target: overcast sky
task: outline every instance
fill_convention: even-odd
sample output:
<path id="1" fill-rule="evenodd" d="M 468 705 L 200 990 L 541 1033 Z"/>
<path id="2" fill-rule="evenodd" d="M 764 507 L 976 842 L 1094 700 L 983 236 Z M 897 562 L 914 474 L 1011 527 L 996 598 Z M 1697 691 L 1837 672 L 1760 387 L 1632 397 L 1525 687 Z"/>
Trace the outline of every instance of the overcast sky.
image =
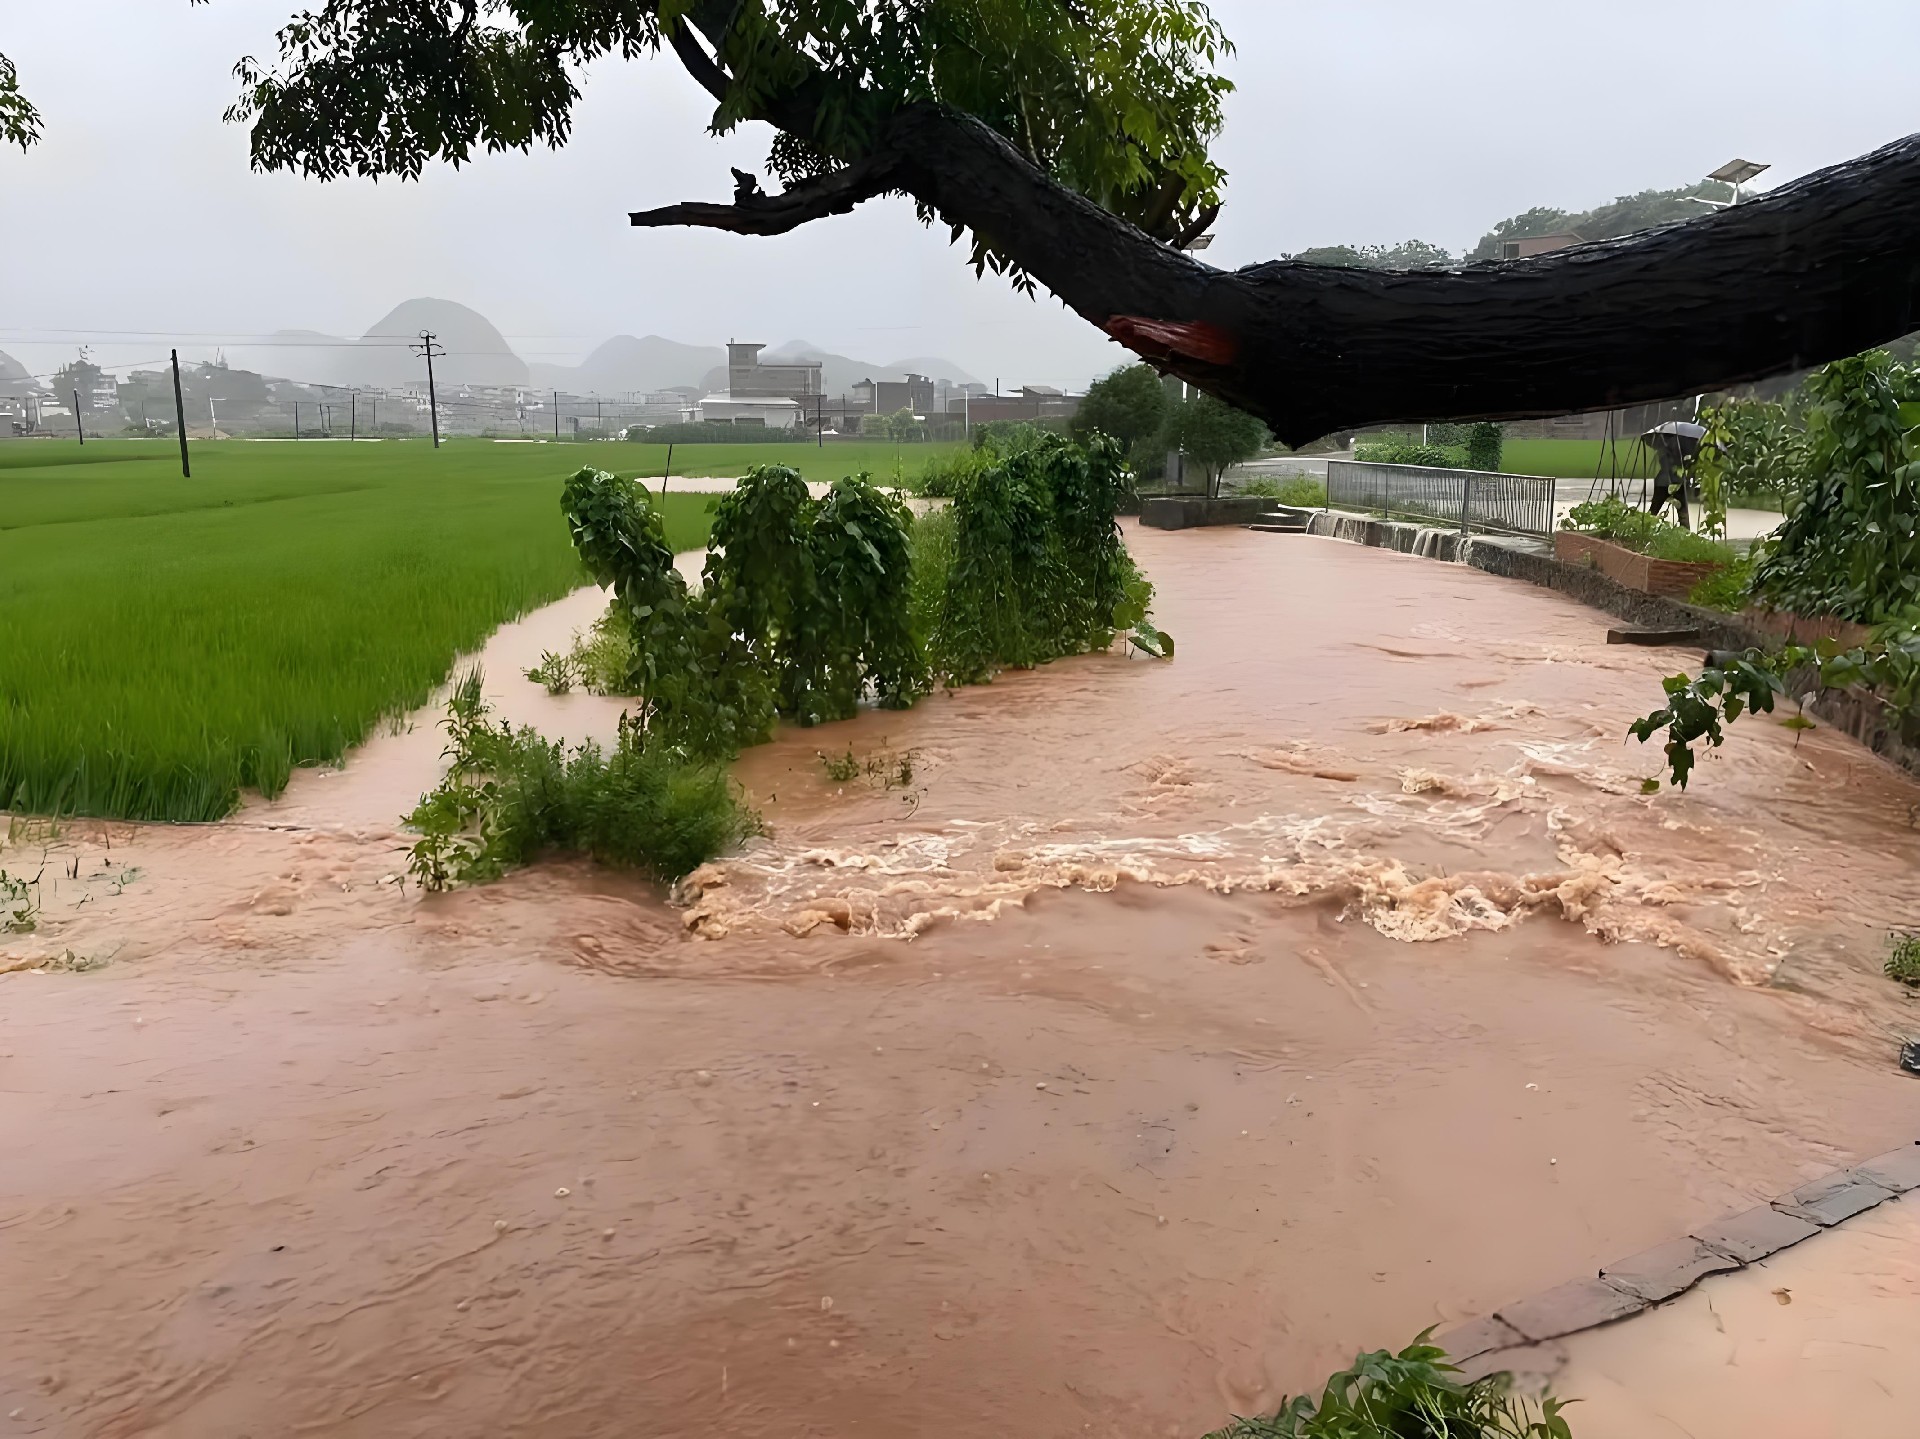
<path id="1" fill-rule="evenodd" d="M 0 42 L 46 119 L 46 140 L 29 155 L 0 151 L 0 347 L 41 372 L 87 342 L 105 363 L 135 363 L 283 328 L 358 335 L 400 300 L 423 294 L 458 300 L 488 315 L 526 359 L 572 362 L 612 333 L 658 334 L 693 343 L 803 340 L 880 363 L 908 355 L 942 354 L 987 380 L 1082 384 L 1118 357 L 1096 332 L 1048 298 L 1031 302 L 972 274 L 942 235 L 920 229 L 905 201 L 881 201 L 775 240 L 629 228 L 627 210 L 687 198 L 725 199 L 730 163 L 761 170 L 767 134 L 706 137 L 704 96 L 671 64 L 602 64 L 587 74 L 571 146 L 430 171 L 421 184 L 320 183 L 248 172 L 245 134 L 220 122 L 241 54 L 272 55 L 272 33 L 297 0 L 62 0 L 0 0 Z M 1772 162 L 1771 183 L 1844 159 L 1920 128 L 1910 71 L 1920 48 L 1920 7 L 1907 0 L 1476 0 L 1215 0 L 1239 50 L 1229 68 L 1238 85 L 1218 153 L 1231 177 L 1212 262 L 1232 266 L 1317 244 L 1427 239 L 1460 250 L 1504 216 L 1543 203 L 1578 210 L 1634 190 L 1687 183 L 1736 155 Z"/>

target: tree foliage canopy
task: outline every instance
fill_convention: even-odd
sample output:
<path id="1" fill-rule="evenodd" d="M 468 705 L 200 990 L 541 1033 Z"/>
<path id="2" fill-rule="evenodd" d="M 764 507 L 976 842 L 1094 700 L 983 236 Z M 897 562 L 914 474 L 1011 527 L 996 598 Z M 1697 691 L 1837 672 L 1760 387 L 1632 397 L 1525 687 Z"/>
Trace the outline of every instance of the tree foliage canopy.
<path id="1" fill-rule="evenodd" d="M 277 65 L 248 58 L 237 69 L 245 89 L 228 118 L 251 126 L 254 166 L 330 178 L 351 174 L 417 176 L 430 159 L 462 164 L 477 153 L 567 141 L 580 66 L 606 55 L 633 57 L 667 48 L 715 98 L 714 132 L 762 120 L 780 129 L 769 167 L 790 183 L 816 177 L 866 157 L 889 116 L 914 103 L 939 102 L 983 120 L 1057 181 L 1152 233 L 1171 237 L 1217 206 L 1224 174 L 1206 152 L 1221 126 L 1221 99 L 1231 86 L 1212 68 L 1230 45 L 1200 0 L 645 0 L 330 0 L 283 28 Z"/>
<path id="2" fill-rule="evenodd" d="M 41 119 L 36 109 L 20 90 L 16 66 L 8 57 L 0 53 L 0 143 L 17 145 L 25 152 L 38 138 L 41 131 Z"/>
<path id="3" fill-rule="evenodd" d="M 1135 364 L 1121 367 L 1091 385 L 1071 421 L 1072 433 L 1082 438 L 1096 432 L 1108 434 L 1128 447 L 1158 437 L 1164 425 L 1168 408 L 1168 398 L 1162 377 L 1149 365 Z"/>
<path id="4" fill-rule="evenodd" d="M 1170 409 L 1166 430 L 1170 444 L 1206 467 L 1210 481 L 1216 482 L 1225 468 L 1253 457 L 1270 438 L 1266 426 L 1257 418 L 1201 391 Z"/>

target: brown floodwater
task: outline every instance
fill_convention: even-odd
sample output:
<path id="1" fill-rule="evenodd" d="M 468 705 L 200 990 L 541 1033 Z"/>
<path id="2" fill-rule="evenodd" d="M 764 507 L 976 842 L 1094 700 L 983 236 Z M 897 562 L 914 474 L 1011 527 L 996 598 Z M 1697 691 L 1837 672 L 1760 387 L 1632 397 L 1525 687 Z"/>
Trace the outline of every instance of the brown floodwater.
<path id="1" fill-rule="evenodd" d="M 1887 928 L 1911 919 L 1920 789 L 1840 736 L 1744 721 L 1687 793 L 1640 794 L 1659 756 L 1619 737 L 1693 654 L 1606 647 L 1603 618 L 1548 593 L 1466 569 L 1307 537 L 1132 531 L 1179 659 L 1082 658 L 775 741 L 738 766 L 770 833 L 667 895 L 580 863 L 548 863 L 481 890 L 424 898 L 401 880 L 407 839 L 395 819 L 434 778 L 439 744 L 428 714 L 221 826 L 17 825 L 4 862 L 42 870 L 43 926 L 0 947 L 0 1344 L 0 1435 L 1193 1434 L 1309 1386 L 1349 1356 L 1552 1285 L 1912 1134 L 1916 1093 L 1892 1055 L 1920 1014 L 1877 970 Z M 611 732 L 617 702 L 543 694 L 517 671 L 592 621 L 601 599 L 587 592 L 501 632 L 482 657 L 503 712 L 574 739 Z M 820 757 L 852 753 L 860 775 L 830 781 Z"/>

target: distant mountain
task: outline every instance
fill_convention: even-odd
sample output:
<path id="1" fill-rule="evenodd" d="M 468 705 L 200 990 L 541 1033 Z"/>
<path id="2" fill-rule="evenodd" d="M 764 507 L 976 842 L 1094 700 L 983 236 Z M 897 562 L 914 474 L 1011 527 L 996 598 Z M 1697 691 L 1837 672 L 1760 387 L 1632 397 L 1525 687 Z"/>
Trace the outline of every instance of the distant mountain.
<path id="1" fill-rule="evenodd" d="M 527 366 L 487 318 L 456 302 L 418 297 L 401 303 L 357 339 L 308 330 L 279 330 L 256 341 L 227 347 L 225 357 L 230 365 L 277 378 L 338 387 L 380 388 L 425 385 L 425 361 L 412 349 L 422 330 L 432 330 L 446 357 L 436 360 L 435 375 L 441 385 L 524 386 L 529 383 Z"/>
<path id="2" fill-rule="evenodd" d="M 280 330 L 247 343 L 224 347 L 222 356 L 232 368 L 313 385 L 351 384 L 351 353 L 359 347 L 356 340 L 309 330 Z"/>
<path id="3" fill-rule="evenodd" d="M 717 346 L 694 346 L 652 335 L 640 338 L 622 334 L 601 344 L 578 367 L 533 363 L 529 368 L 532 383 L 542 388 L 608 396 L 655 392 L 683 386 L 697 386 L 717 364 L 724 370 L 724 350 Z"/>
<path id="4" fill-rule="evenodd" d="M 421 330 L 431 330 L 447 353 L 434 370 L 442 385 L 515 386 L 611 397 L 689 387 L 706 392 L 725 391 L 728 382 L 723 347 L 694 345 L 657 336 L 620 335 L 603 342 L 577 366 L 524 362 L 487 318 L 461 304 L 439 299 L 417 298 L 403 302 L 356 340 L 309 330 L 284 330 L 227 348 L 224 358 L 235 368 L 314 385 L 369 388 L 410 387 L 424 383 L 425 362 L 412 350 Z M 899 381 L 909 372 L 958 385 L 978 381 L 952 361 L 936 356 L 917 356 L 880 364 L 823 350 L 801 339 L 762 351 L 768 363 L 816 360 L 823 363 L 823 382 L 829 396 L 843 395 L 862 379 Z"/>
<path id="5" fill-rule="evenodd" d="M 0 382 L 15 382 L 29 380 L 31 376 L 24 366 L 4 352 L 0 352 Z"/>
<path id="6" fill-rule="evenodd" d="M 402 303 L 368 330 L 355 350 L 349 352 L 353 385 L 394 386 L 423 383 L 425 362 L 410 349 L 422 331 L 431 331 L 446 352 L 444 360 L 436 361 L 435 372 L 440 383 L 452 386 L 528 386 L 529 368 L 488 320 L 476 311 L 452 301 L 418 297 Z"/>

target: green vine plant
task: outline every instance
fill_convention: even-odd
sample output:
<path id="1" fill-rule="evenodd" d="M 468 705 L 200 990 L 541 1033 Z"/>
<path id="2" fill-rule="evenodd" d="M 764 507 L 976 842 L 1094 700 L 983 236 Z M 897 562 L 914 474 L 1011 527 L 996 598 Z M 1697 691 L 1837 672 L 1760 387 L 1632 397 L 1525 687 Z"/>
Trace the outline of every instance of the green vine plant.
<path id="1" fill-rule="evenodd" d="M 592 579 L 614 593 L 607 614 L 568 655 L 547 652 L 526 676 L 559 694 L 575 685 L 632 698 L 613 751 L 561 745 L 491 718 L 475 672 L 456 685 L 446 708 L 448 774 L 406 820 L 418 835 L 409 870 L 427 891 L 486 881 L 547 851 L 580 852 L 672 880 L 755 830 L 723 767 L 743 748 L 770 739 L 777 720 L 805 726 L 852 717 L 864 701 L 905 709 L 939 683 L 987 681 L 997 670 L 1110 647 L 1121 637 L 1144 654 L 1171 658 L 1174 642 L 1150 623 L 1152 587 L 1127 555 L 1115 514 L 1133 484 L 1117 442 L 1096 434 L 1084 445 L 1049 435 L 1010 455 L 989 454 L 960 480 L 951 513 L 917 523 L 903 503 L 861 475 L 841 480 L 817 501 L 794 468 L 757 465 L 716 504 L 702 586 L 694 591 L 675 567 L 660 513 L 644 486 L 587 467 L 566 481 L 561 505 L 573 544 Z M 868 775 L 875 783 L 912 789 L 912 753 Z"/>
<path id="2" fill-rule="evenodd" d="M 950 686 L 983 682 L 1001 668 L 1028 668 L 1067 655 L 1108 648 L 1125 632 L 1131 646 L 1156 657 L 1172 658 L 1174 641 L 1149 623 L 1152 588 L 1126 551 L 1116 516 L 1131 483 L 1119 442 L 1095 433 L 1084 446 L 1054 435 L 964 477 L 953 502 L 953 541 L 950 567 L 929 644 L 932 667 Z"/>
<path id="3" fill-rule="evenodd" d="M 1797 692 L 1849 689 L 1868 691 L 1881 702 L 1890 729 L 1910 736 L 1920 715 L 1920 373 L 1878 350 L 1823 367 L 1811 374 L 1790 406 L 1722 406 L 1712 412 L 1702 452 L 1718 485 L 1785 489 L 1786 514 L 1775 536 L 1756 545 L 1749 596 L 1763 604 L 1804 617 L 1832 617 L 1873 627 L 1867 643 L 1849 646 L 1833 640 L 1748 652 L 1709 664 L 1696 679 L 1677 674 L 1663 681 L 1668 703 L 1632 724 L 1628 733 L 1643 743 L 1664 731 L 1669 782 L 1685 788 L 1699 746 L 1716 747 L 1724 741 L 1724 726 L 1746 712 L 1772 712 L 1775 696 L 1792 684 Z M 1808 725 L 1802 714 L 1784 722 L 1798 729 Z"/>
<path id="4" fill-rule="evenodd" d="M 1629 734 L 1643 744 L 1664 730 L 1669 782 L 1684 789 L 1695 765 L 1697 744 L 1715 748 L 1724 742 L 1724 726 L 1746 713 L 1773 711 L 1775 699 L 1797 677 L 1810 676 L 1806 690 L 1863 689 L 1878 697 L 1891 723 L 1901 725 L 1920 708 L 1920 630 L 1902 629 L 1881 635 L 1868 645 L 1847 647 L 1828 639 L 1814 646 L 1788 645 L 1772 651 L 1754 649 L 1707 665 L 1696 679 L 1674 674 L 1663 681 L 1668 703 L 1631 724 Z M 1801 714 L 1784 722 L 1796 730 L 1811 727 Z M 1645 781 L 1649 791 L 1659 788 L 1659 780 Z"/>

